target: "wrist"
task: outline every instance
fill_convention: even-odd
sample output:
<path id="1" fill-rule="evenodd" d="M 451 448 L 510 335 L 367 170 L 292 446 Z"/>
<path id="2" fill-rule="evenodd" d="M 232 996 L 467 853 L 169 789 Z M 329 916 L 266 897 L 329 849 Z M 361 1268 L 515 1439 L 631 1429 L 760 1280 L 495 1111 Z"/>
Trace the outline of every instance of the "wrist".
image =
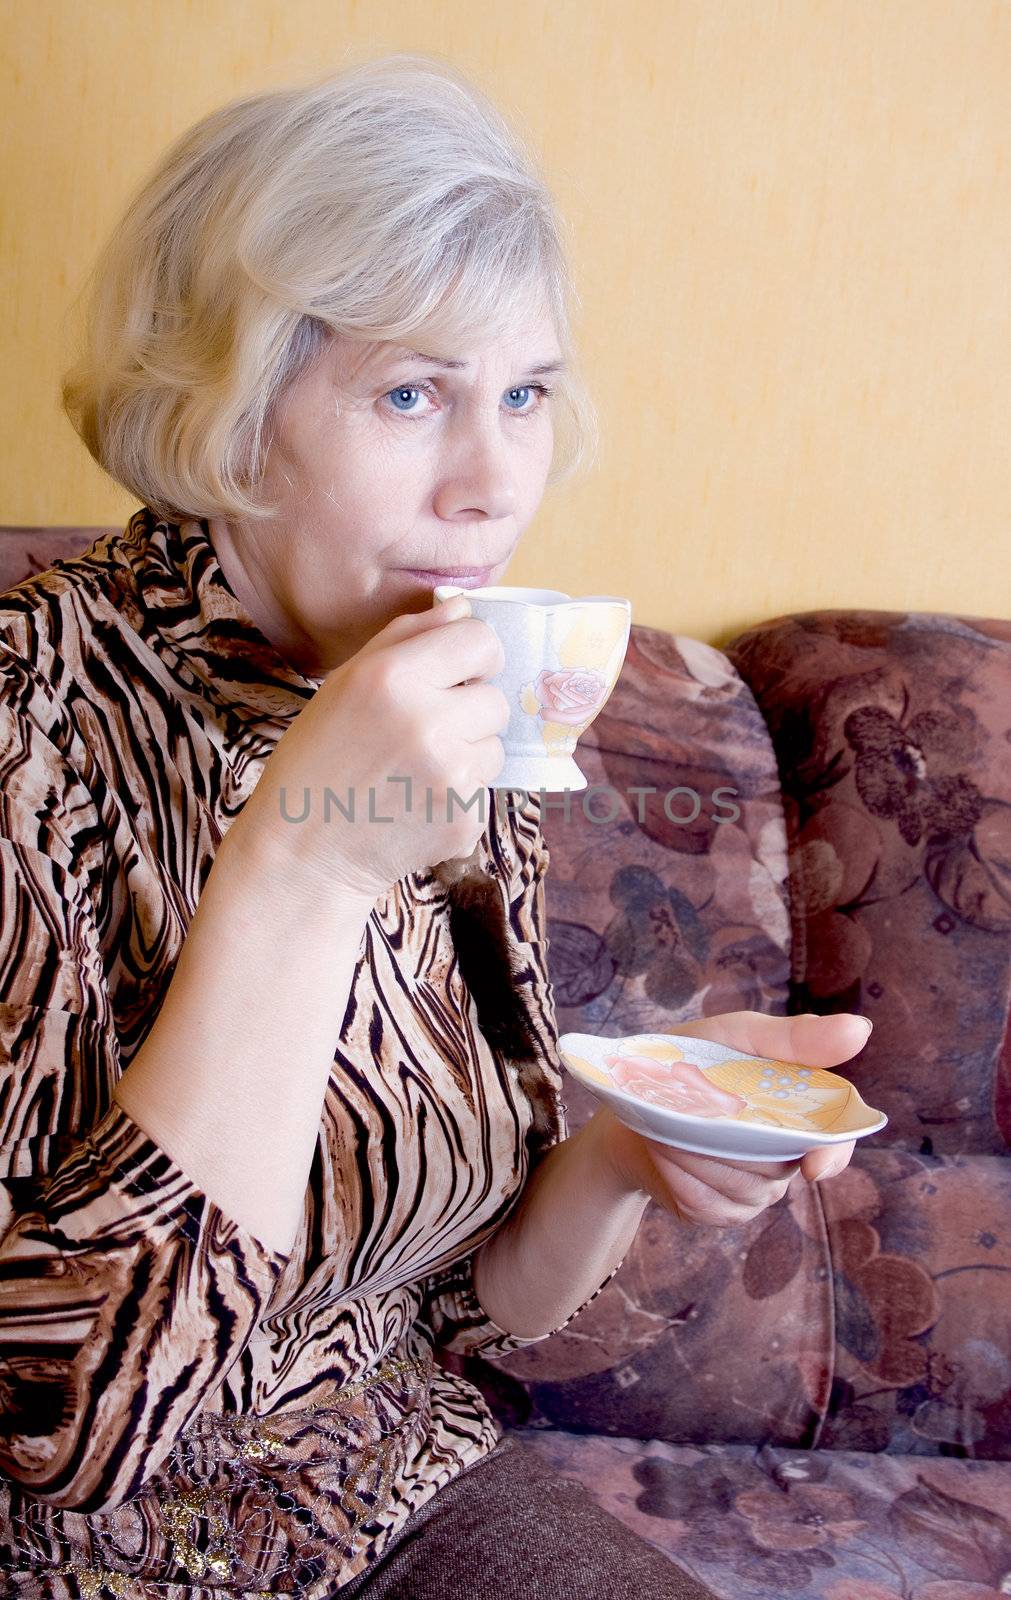
<path id="1" fill-rule="evenodd" d="M 608 1174 L 615 1192 L 625 1196 L 633 1196 L 645 1203 L 652 1198 L 643 1170 L 642 1145 L 638 1136 L 622 1122 L 608 1106 L 600 1105 L 582 1130 L 593 1138 L 597 1145 L 597 1168 Z"/>
<path id="2" fill-rule="evenodd" d="M 216 862 L 220 861 L 224 871 L 235 875 L 238 880 L 255 886 L 259 893 L 285 903 L 290 902 L 302 912 L 318 909 L 327 917 L 338 914 L 343 923 L 367 923 L 376 897 L 347 887 L 336 878 L 328 879 L 319 869 L 304 862 L 283 837 L 275 831 L 247 821 L 243 813 L 232 825 L 219 846 Z"/>

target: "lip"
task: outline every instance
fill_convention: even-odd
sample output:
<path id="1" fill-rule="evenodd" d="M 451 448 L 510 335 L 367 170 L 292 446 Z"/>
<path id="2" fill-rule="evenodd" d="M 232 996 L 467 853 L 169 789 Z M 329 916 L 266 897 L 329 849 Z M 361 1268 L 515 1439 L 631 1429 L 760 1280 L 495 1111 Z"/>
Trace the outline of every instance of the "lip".
<path id="1" fill-rule="evenodd" d="M 435 585 L 454 582 L 462 587 L 480 587 L 487 583 L 494 569 L 493 565 L 480 568 L 417 569 L 411 568 L 400 569 L 424 583 Z"/>

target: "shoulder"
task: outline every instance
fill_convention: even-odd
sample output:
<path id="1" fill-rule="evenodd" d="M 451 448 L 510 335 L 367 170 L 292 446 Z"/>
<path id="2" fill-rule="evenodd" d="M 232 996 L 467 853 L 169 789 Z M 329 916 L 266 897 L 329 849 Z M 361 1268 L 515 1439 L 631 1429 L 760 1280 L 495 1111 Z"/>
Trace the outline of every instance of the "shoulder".
<path id="1" fill-rule="evenodd" d="M 87 693 L 86 683 L 94 657 L 87 644 L 97 608 L 87 570 L 68 572 L 58 563 L 0 592 L 0 787 L 3 793 L 3 837 L 50 851 L 63 865 L 80 864 L 79 837 L 97 838 L 97 796 L 104 788 L 104 781 L 79 727 L 75 707 Z"/>
<path id="2" fill-rule="evenodd" d="M 95 640 L 104 619 L 114 607 L 111 595 L 107 594 L 100 552 L 108 540 L 107 534 L 79 556 L 56 562 L 0 592 L 0 687 L 6 700 L 20 702 L 44 720 L 75 689 L 80 692 L 82 664 L 95 654 Z"/>

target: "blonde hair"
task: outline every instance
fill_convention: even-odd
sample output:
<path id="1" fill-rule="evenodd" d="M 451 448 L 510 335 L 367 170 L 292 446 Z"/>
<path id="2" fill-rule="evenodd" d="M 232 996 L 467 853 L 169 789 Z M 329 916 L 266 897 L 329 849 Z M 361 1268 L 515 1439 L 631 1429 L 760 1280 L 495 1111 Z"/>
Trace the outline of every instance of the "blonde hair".
<path id="1" fill-rule="evenodd" d="M 552 380 L 570 425 L 566 449 L 556 450 L 547 484 L 556 484 L 596 457 L 597 417 L 572 347 L 568 300 L 579 301 L 567 269 L 559 217 L 529 154 L 489 100 L 445 60 L 401 52 L 300 85 L 248 95 L 211 112 L 179 138 L 133 195 L 86 282 L 82 355 L 62 380 L 63 408 L 92 456 L 107 473 L 161 515 L 258 520 L 276 512 L 258 494 L 277 409 L 287 386 L 310 367 L 337 331 L 375 341 L 413 342 L 433 355 L 449 356 L 471 337 L 499 338 L 541 308 L 550 312 L 568 370 Z"/>

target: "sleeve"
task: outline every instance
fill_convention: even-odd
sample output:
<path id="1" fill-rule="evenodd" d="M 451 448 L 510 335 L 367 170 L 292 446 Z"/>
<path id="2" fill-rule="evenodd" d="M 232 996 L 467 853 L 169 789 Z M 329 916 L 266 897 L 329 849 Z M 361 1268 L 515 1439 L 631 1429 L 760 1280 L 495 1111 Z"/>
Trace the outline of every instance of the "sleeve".
<path id="1" fill-rule="evenodd" d="M 535 791 L 492 791 L 497 816 L 491 834 L 493 853 L 508 885 L 507 907 L 515 989 L 527 1026 L 529 1057 L 520 1064 L 520 1080 L 534 1104 L 534 1117 L 528 1139 L 530 1154 L 527 1178 L 550 1148 L 568 1136 L 566 1109 L 561 1095 L 562 1073 L 557 1050 L 558 1033 L 553 992 L 547 962 L 549 943 L 546 928 L 545 877 L 551 856 L 541 828 L 542 797 Z M 620 1261 L 600 1286 L 556 1328 L 538 1336 L 520 1337 L 501 1329 L 486 1313 L 477 1296 L 473 1281 L 474 1251 L 425 1279 L 419 1322 L 437 1350 L 492 1360 L 551 1337 L 565 1328 L 599 1296 L 624 1263 Z M 511 1200 L 510 1211 L 517 1202 L 522 1190 Z M 506 794 L 514 804 L 506 807 Z"/>
<path id="2" fill-rule="evenodd" d="M 286 1259 L 235 1225 L 111 1097 L 122 1070 L 92 891 L 80 866 L 101 822 L 81 780 L 50 739 L 9 704 L 0 706 L 0 1475 L 51 1506 L 87 1512 L 108 1512 L 132 1497 L 161 1466 L 182 1429 L 239 1356 L 261 1318 Z"/>

